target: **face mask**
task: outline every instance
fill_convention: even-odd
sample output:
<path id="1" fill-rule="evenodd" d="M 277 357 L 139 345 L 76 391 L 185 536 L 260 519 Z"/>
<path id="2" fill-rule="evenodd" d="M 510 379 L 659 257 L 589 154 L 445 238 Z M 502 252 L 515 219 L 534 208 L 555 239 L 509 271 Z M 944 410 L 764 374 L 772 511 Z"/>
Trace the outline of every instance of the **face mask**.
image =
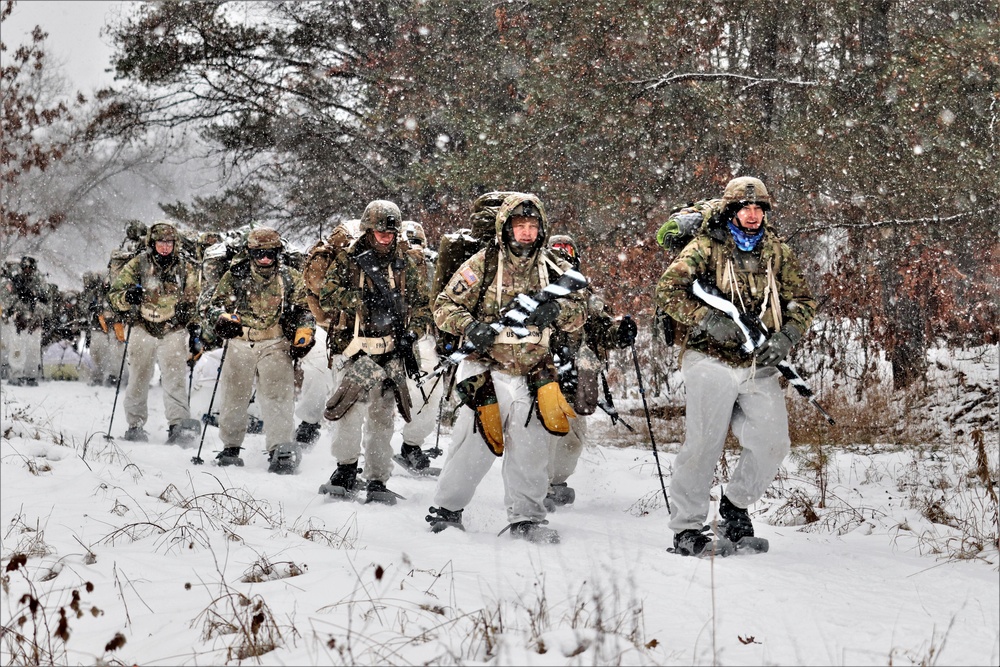
<path id="1" fill-rule="evenodd" d="M 733 222 L 731 220 L 728 224 L 728 228 L 738 248 L 743 251 L 752 251 L 757 245 L 764 235 L 764 227 L 762 225 L 756 234 L 749 234 Z"/>

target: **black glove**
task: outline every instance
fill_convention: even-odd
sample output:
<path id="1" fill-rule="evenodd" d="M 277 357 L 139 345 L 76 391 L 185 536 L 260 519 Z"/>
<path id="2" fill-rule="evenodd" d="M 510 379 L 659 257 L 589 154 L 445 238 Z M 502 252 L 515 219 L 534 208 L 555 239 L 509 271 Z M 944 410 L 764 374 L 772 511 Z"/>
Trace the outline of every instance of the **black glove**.
<path id="1" fill-rule="evenodd" d="M 466 339 L 474 345 L 477 352 L 483 354 L 487 354 L 494 343 L 497 333 L 489 324 L 478 322 L 474 322 L 466 328 L 465 333 Z"/>
<path id="2" fill-rule="evenodd" d="M 732 319 L 714 310 L 710 310 L 704 318 L 699 322 L 698 327 L 712 338 L 721 343 L 735 342 L 740 343 L 744 342 L 744 337 L 740 328 Z"/>
<path id="3" fill-rule="evenodd" d="M 627 315 L 622 318 L 618 328 L 617 337 L 618 348 L 624 348 L 631 347 L 635 342 L 637 334 L 637 326 L 631 316 Z"/>
<path id="4" fill-rule="evenodd" d="M 784 328 L 780 331 L 775 333 L 765 341 L 763 345 L 757 350 L 756 356 L 758 366 L 775 366 L 785 359 L 798 338 L 797 331 L 791 332 Z"/>
<path id="5" fill-rule="evenodd" d="M 194 324 L 187 326 L 189 335 L 189 356 L 187 362 L 189 367 L 193 368 L 196 363 L 202 354 L 204 347 L 201 337 L 201 326 Z"/>
<path id="6" fill-rule="evenodd" d="M 243 334 L 243 328 L 240 317 L 237 314 L 223 313 L 218 318 L 215 328 L 216 335 L 224 339 L 229 339 L 238 337 Z"/>
<path id="7" fill-rule="evenodd" d="M 140 285 L 132 285 L 125 290 L 124 295 L 124 300 L 131 305 L 142 305 L 144 294 L 144 288 Z"/>
<path id="8" fill-rule="evenodd" d="M 561 306 L 557 300 L 552 300 L 540 304 L 529 316 L 524 323 L 529 326 L 536 326 L 540 329 L 544 329 L 554 323 L 561 311 Z"/>

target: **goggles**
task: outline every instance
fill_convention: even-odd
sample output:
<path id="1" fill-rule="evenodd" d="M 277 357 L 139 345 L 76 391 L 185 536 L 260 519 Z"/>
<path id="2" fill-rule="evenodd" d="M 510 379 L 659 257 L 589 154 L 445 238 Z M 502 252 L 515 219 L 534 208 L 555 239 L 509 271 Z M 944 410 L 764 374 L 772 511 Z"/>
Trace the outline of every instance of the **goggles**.
<path id="1" fill-rule="evenodd" d="M 259 261 L 266 258 L 272 261 L 276 261 L 280 251 L 275 248 L 267 248 L 265 249 L 250 249 L 249 254 L 252 259 L 256 261 Z"/>
<path id="2" fill-rule="evenodd" d="M 524 217 L 541 218 L 540 212 L 536 206 L 528 201 L 524 203 L 520 204 L 511 210 L 510 217 Z"/>
<path id="3" fill-rule="evenodd" d="M 552 245 L 552 250 L 558 251 L 563 253 L 572 258 L 576 258 L 576 252 L 574 246 L 570 244 L 566 243 L 557 243 Z"/>

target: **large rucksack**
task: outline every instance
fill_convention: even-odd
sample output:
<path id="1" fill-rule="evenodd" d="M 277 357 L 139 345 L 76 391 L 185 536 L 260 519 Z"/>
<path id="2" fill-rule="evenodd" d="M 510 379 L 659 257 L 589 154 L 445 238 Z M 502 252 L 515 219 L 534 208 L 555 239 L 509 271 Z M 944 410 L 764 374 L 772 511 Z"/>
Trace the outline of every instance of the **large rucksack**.
<path id="1" fill-rule="evenodd" d="M 324 311 L 319 302 L 319 294 L 324 284 L 327 271 L 338 252 L 350 246 L 356 238 L 345 223 L 337 226 L 327 238 L 319 240 L 308 250 L 302 269 L 303 280 L 307 289 L 307 303 L 319 326 L 336 330 L 344 329 L 347 325 L 346 314 L 341 311 L 334 313 Z"/>

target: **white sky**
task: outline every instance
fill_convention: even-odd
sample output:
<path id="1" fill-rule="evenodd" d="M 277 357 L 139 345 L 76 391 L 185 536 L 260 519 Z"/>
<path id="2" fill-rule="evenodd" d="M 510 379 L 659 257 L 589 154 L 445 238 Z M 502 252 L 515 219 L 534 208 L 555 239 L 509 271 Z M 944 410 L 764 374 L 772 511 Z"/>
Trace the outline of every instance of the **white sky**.
<path id="1" fill-rule="evenodd" d="M 62 69 L 71 89 L 88 93 L 96 88 L 113 84 L 113 73 L 104 71 L 110 69 L 111 48 L 109 39 L 100 33 L 106 22 L 116 18 L 130 6 L 141 4 L 134 2 L 81 0 L 63 1 L 18 0 L 11 15 L 3 24 L 3 41 L 12 50 L 21 44 L 29 42 L 31 32 L 36 24 L 49 34 L 47 45 L 50 55 L 62 65 Z"/>

